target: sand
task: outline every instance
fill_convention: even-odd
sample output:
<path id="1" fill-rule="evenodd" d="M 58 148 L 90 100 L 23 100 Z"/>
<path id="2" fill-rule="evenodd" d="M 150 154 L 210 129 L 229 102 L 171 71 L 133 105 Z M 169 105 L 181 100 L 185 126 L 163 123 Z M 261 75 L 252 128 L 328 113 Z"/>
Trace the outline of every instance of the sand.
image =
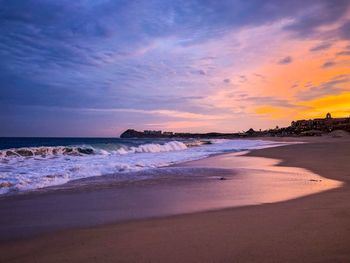
<path id="1" fill-rule="evenodd" d="M 300 144 L 253 151 L 247 155 L 252 156 L 275 158 L 284 160 L 280 165 L 302 167 L 330 179 L 343 181 L 344 185 L 339 188 L 292 200 L 268 204 L 223 209 L 215 211 L 187 214 L 156 219 L 140 220 L 81 229 L 67 230 L 13 242 L 1 242 L 0 247 L 0 262 L 350 262 L 350 189 L 348 184 L 350 179 L 350 142 L 346 139 L 320 139 L 308 144 Z"/>

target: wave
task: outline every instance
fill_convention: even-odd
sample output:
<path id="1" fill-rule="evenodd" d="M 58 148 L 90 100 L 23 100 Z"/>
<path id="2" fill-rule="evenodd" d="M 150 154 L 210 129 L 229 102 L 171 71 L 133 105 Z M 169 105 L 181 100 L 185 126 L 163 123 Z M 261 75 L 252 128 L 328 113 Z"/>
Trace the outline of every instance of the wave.
<path id="1" fill-rule="evenodd" d="M 80 156 L 98 154 L 104 155 L 117 154 L 144 153 L 151 153 L 164 152 L 184 150 L 190 147 L 199 146 L 203 144 L 199 142 L 190 142 L 187 144 L 183 142 L 177 141 L 171 141 L 163 144 L 152 143 L 146 144 L 142 144 L 138 146 L 134 146 L 116 145 L 111 149 L 110 148 L 86 146 L 59 146 L 41 147 L 37 147 L 17 148 L 1 150 L 0 153 L 0 158 L 7 157 L 36 157 L 34 156 L 46 157 L 67 155 L 70 156 Z"/>
<path id="2" fill-rule="evenodd" d="M 63 184 L 73 180 L 96 176 L 101 176 L 111 174 L 125 174 L 125 178 L 129 178 L 129 172 L 141 171 L 153 168 L 162 167 L 177 163 L 204 158 L 214 154 L 276 146 L 275 142 L 262 141 L 258 140 L 217 140 L 197 141 L 193 140 L 191 141 L 169 141 L 165 142 L 155 141 L 152 143 L 145 143 L 137 145 L 133 142 L 102 144 L 71 146 L 29 147 L 25 148 L 9 149 L 0 151 L 0 195 L 6 193 L 31 190 L 51 186 Z"/>
<path id="3" fill-rule="evenodd" d="M 176 151 L 183 150 L 187 149 L 187 145 L 185 143 L 177 141 L 172 141 L 164 144 L 152 144 L 154 143 L 149 144 L 145 144 L 135 147 L 122 148 L 118 150 L 118 153 L 126 154 L 127 153 L 152 153 L 163 152 Z"/>
<path id="4" fill-rule="evenodd" d="M 91 154 L 95 153 L 93 148 L 81 147 L 72 147 L 60 146 L 56 146 L 54 147 L 35 147 L 21 148 L 17 148 L 1 150 L 0 153 L 0 157 L 25 157 L 42 156 L 65 155 L 80 155 Z"/>

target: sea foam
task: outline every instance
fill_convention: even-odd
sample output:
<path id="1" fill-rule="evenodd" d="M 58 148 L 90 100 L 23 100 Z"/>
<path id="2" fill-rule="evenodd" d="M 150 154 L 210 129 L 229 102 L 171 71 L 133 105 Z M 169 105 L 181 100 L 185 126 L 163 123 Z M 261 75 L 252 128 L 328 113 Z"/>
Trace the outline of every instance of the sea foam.
<path id="1" fill-rule="evenodd" d="M 15 191 L 24 191 L 62 184 L 72 180 L 94 176 L 99 176 L 118 173 L 124 173 L 166 166 L 176 163 L 204 158 L 214 154 L 275 146 L 277 143 L 260 140 L 212 140 L 200 141 L 196 140 L 186 141 L 174 141 L 176 140 L 159 143 L 146 143 L 134 146 L 116 144 L 100 145 L 56 146 L 34 147 L 6 149 L 0 151 L 0 194 L 3 194 Z"/>

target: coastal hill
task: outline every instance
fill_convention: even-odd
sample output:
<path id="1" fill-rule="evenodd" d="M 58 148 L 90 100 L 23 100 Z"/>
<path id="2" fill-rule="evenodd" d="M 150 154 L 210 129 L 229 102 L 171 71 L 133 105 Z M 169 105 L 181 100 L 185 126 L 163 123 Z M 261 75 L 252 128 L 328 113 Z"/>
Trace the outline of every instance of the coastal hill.
<path id="1" fill-rule="evenodd" d="M 239 133 L 218 133 L 214 132 L 208 133 L 182 133 L 166 132 L 149 130 L 141 131 L 137 131 L 133 129 L 128 129 L 120 135 L 120 138 L 219 138 L 240 137 Z"/>
<path id="2" fill-rule="evenodd" d="M 293 121 L 290 126 L 281 128 L 277 127 L 273 129 L 255 131 L 255 130 L 251 128 L 245 132 L 237 133 L 219 133 L 215 132 L 207 133 L 185 133 L 163 132 L 159 130 L 151 130 L 137 131 L 133 129 L 128 129 L 120 135 L 120 138 L 230 138 L 253 137 L 258 137 L 277 136 L 281 137 L 288 136 L 320 136 L 338 130 L 342 130 L 350 133 L 350 117 L 338 118 L 332 118 L 331 114 L 327 113 L 326 117 L 307 120 L 301 120 Z"/>

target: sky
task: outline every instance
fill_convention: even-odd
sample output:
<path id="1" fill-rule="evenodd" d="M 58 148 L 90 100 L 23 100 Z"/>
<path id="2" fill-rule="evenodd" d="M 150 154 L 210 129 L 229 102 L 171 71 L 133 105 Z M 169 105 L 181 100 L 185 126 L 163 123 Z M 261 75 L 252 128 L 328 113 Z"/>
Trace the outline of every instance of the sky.
<path id="1" fill-rule="evenodd" d="M 350 0 L 219 0 L 152 0 L 138 1 L 126 0 L 0 0 L 0 136 L 117 136 L 126 128 L 193 132 L 239 132 L 250 128 L 259 129 L 288 126 L 292 120 L 322 117 L 331 112 L 333 116 L 350 116 Z"/>

